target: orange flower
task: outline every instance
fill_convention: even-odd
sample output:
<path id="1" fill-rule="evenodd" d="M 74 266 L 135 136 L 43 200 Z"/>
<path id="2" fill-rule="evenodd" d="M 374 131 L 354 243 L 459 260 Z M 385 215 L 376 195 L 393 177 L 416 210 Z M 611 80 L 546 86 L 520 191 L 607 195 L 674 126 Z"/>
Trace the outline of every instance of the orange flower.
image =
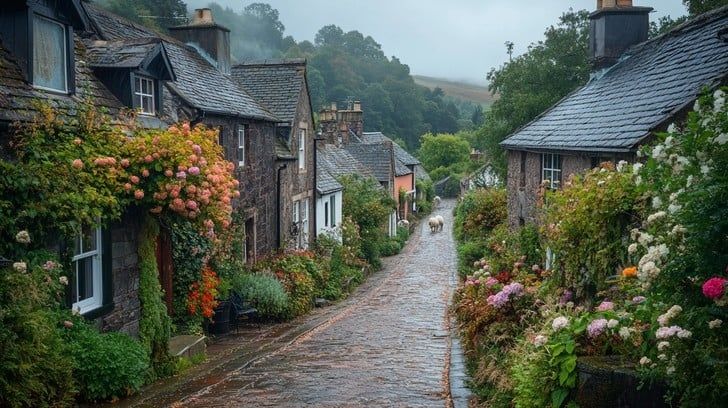
<path id="1" fill-rule="evenodd" d="M 629 268 L 625 268 L 622 272 L 622 276 L 625 278 L 632 278 L 637 276 L 637 268 L 635 267 L 627 267 Z"/>

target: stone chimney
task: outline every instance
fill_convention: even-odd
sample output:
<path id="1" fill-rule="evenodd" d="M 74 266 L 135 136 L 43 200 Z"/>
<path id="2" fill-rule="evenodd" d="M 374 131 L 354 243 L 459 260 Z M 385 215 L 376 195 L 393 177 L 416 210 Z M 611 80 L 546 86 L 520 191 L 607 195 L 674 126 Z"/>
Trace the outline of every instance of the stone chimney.
<path id="1" fill-rule="evenodd" d="M 648 39 L 649 25 L 649 13 L 654 10 L 650 7 L 642 7 L 634 6 L 632 0 L 597 0 L 597 10 L 590 15 L 590 55 L 593 66 L 597 70 L 611 66 L 618 61 L 621 56 L 627 49 Z"/>
<path id="2" fill-rule="evenodd" d="M 346 124 L 348 129 L 352 131 L 357 137 L 361 138 L 363 135 L 363 113 L 362 106 L 360 101 L 355 101 L 350 103 L 347 110 L 343 110 L 338 113 L 339 122 Z"/>
<path id="3" fill-rule="evenodd" d="M 334 144 L 338 145 L 337 141 L 339 138 L 339 130 L 337 116 L 338 109 L 336 103 L 332 103 L 331 106 L 320 110 L 319 115 L 319 121 L 321 136 L 325 141 L 326 144 Z"/>
<path id="4" fill-rule="evenodd" d="M 168 28 L 171 34 L 175 38 L 195 48 L 224 74 L 229 74 L 231 66 L 230 39 L 230 30 L 222 26 L 215 23 L 210 8 L 204 8 L 200 9 L 196 9 L 192 21 L 187 25 Z"/>

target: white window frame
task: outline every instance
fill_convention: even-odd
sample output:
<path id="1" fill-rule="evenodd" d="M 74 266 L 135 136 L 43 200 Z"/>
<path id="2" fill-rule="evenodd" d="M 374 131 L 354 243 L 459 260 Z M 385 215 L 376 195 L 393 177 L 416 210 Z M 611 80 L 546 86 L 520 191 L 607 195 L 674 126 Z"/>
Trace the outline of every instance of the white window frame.
<path id="1" fill-rule="evenodd" d="M 306 151 L 305 153 L 306 145 L 306 129 L 299 129 L 298 153 L 298 161 L 300 170 L 306 170 Z"/>
<path id="2" fill-rule="evenodd" d="M 541 178 L 542 182 L 548 180 L 550 189 L 554 190 L 560 188 L 562 173 L 562 162 L 561 155 L 550 153 L 542 153 L 542 169 Z"/>
<path id="3" fill-rule="evenodd" d="M 100 227 L 94 229 L 96 245 L 95 250 L 74 254 L 72 261 L 74 269 L 74 276 L 73 283 L 75 286 L 76 299 L 73 299 L 72 309 L 77 310 L 82 314 L 95 310 L 103 305 L 103 285 L 102 254 L 101 250 L 102 246 L 102 232 Z M 79 287 L 78 287 L 80 279 L 78 278 L 79 270 L 79 261 L 88 258 L 92 258 L 93 296 L 78 302 Z M 76 237 L 79 251 L 83 251 L 83 232 Z"/>
<path id="4" fill-rule="evenodd" d="M 301 201 L 301 224 L 299 232 L 299 240 L 300 244 L 299 247 L 303 249 L 307 249 L 309 236 L 308 232 L 309 228 L 309 199 L 307 198 Z"/>
<path id="5" fill-rule="evenodd" d="M 238 166 L 243 167 L 246 163 L 245 158 L 246 152 L 246 148 L 245 144 L 246 140 L 246 130 L 244 125 L 239 125 L 237 134 L 238 146 L 237 150 L 238 158 Z"/>
<path id="6" fill-rule="evenodd" d="M 68 63 L 69 59 L 68 44 L 68 31 L 67 26 L 59 22 L 37 14 L 33 14 L 33 23 L 34 25 L 36 20 L 41 19 L 61 27 L 63 35 L 63 59 L 62 63 L 64 84 L 64 89 L 58 89 L 42 86 L 36 84 L 35 65 L 37 62 L 34 54 L 33 58 L 33 65 L 31 68 L 33 71 L 33 88 L 40 89 L 54 92 L 69 93 L 69 84 Z M 33 44 L 37 40 L 33 34 Z"/>
<path id="7" fill-rule="evenodd" d="M 151 78 L 134 74 L 134 88 L 133 90 L 134 102 L 138 104 L 137 111 L 143 115 L 153 116 L 156 114 L 155 81 Z M 144 99 L 150 100 L 151 111 L 144 111 Z M 151 87 L 151 93 L 144 93 L 143 88 L 143 83 L 146 83 L 148 91 Z M 139 91 L 137 91 L 137 82 Z"/>

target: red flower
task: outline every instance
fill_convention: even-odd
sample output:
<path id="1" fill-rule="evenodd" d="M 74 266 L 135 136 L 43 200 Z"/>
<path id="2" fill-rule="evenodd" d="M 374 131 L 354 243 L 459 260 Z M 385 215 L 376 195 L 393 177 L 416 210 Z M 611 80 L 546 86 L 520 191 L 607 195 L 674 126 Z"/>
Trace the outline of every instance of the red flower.
<path id="1" fill-rule="evenodd" d="M 721 297 L 725 294 L 725 287 L 727 280 L 721 277 L 713 277 L 705 282 L 702 287 L 702 291 L 705 296 L 710 299 L 717 299 Z"/>

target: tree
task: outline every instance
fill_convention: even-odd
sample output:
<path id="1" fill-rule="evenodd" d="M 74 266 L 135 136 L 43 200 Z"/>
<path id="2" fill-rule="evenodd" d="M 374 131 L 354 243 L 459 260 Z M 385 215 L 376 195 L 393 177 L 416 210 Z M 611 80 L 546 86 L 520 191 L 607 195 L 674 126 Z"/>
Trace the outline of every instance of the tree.
<path id="1" fill-rule="evenodd" d="M 683 0 L 683 2 L 692 16 L 701 14 L 709 11 L 723 6 L 728 5 L 728 0 Z"/>
<path id="2" fill-rule="evenodd" d="M 452 134 L 424 134 L 421 139 L 421 146 L 418 153 L 418 157 L 427 171 L 442 167 L 448 167 L 455 164 L 469 161 L 470 149 L 469 143 L 464 139 Z"/>
<path id="3" fill-rule="evenodd" d="M 482 105 L 478 104 L 473 112 L 471 118 L 472 123 L 476 126 L 481 126 L 484 122 L 484 113 Z"/>
<path id="4" fill-rule="evenodd" d="M 317 33 L 314 40 L 315 45 L 320 46 L 338 46 L 343 45 L 344 32 L 341 28 L 335 25 L 328 25 L 321 28 Z"/>
<path id="5" fill-rule="evenodd" d="M 589 14 L 586 10 L 577 11 L 570 10 L 561 16 L 558 25 L 549 27 L 546 31 L 544 40 L 530 45 L 526 53 L 515 58 L 498 69 L 492 69 L 487 76 L 490 91 L 499 96 L 485 116 L 484 124 L 478 133 L 478 147 L 487 153 L 494 168 L 502 177 L 505 173 L 505 154 L 499 144 L 504 138 L 554 104 L 574 89 L 584 84 L 589 77 L 590 67 L 588 60 Z"/>
<path id="6" fill-rule="evenodd" d="M 184 24 L 187 16 L 187 4 L 182 0 L 102 0 L 98 4 L 114 13 L 158 31 L 165 31 L 168 27 Z"/>
<path id="7" fill-rule="evenodd" d="M 649 37 L 653 38 L 669 31 L 686 21 L 688 17 L 687 16 L 683 16 L 676 19 L 672 19 L 669 15 L 660 18 L 657 22 L 653 21 L 650 22 L 650 26 Z"/>

